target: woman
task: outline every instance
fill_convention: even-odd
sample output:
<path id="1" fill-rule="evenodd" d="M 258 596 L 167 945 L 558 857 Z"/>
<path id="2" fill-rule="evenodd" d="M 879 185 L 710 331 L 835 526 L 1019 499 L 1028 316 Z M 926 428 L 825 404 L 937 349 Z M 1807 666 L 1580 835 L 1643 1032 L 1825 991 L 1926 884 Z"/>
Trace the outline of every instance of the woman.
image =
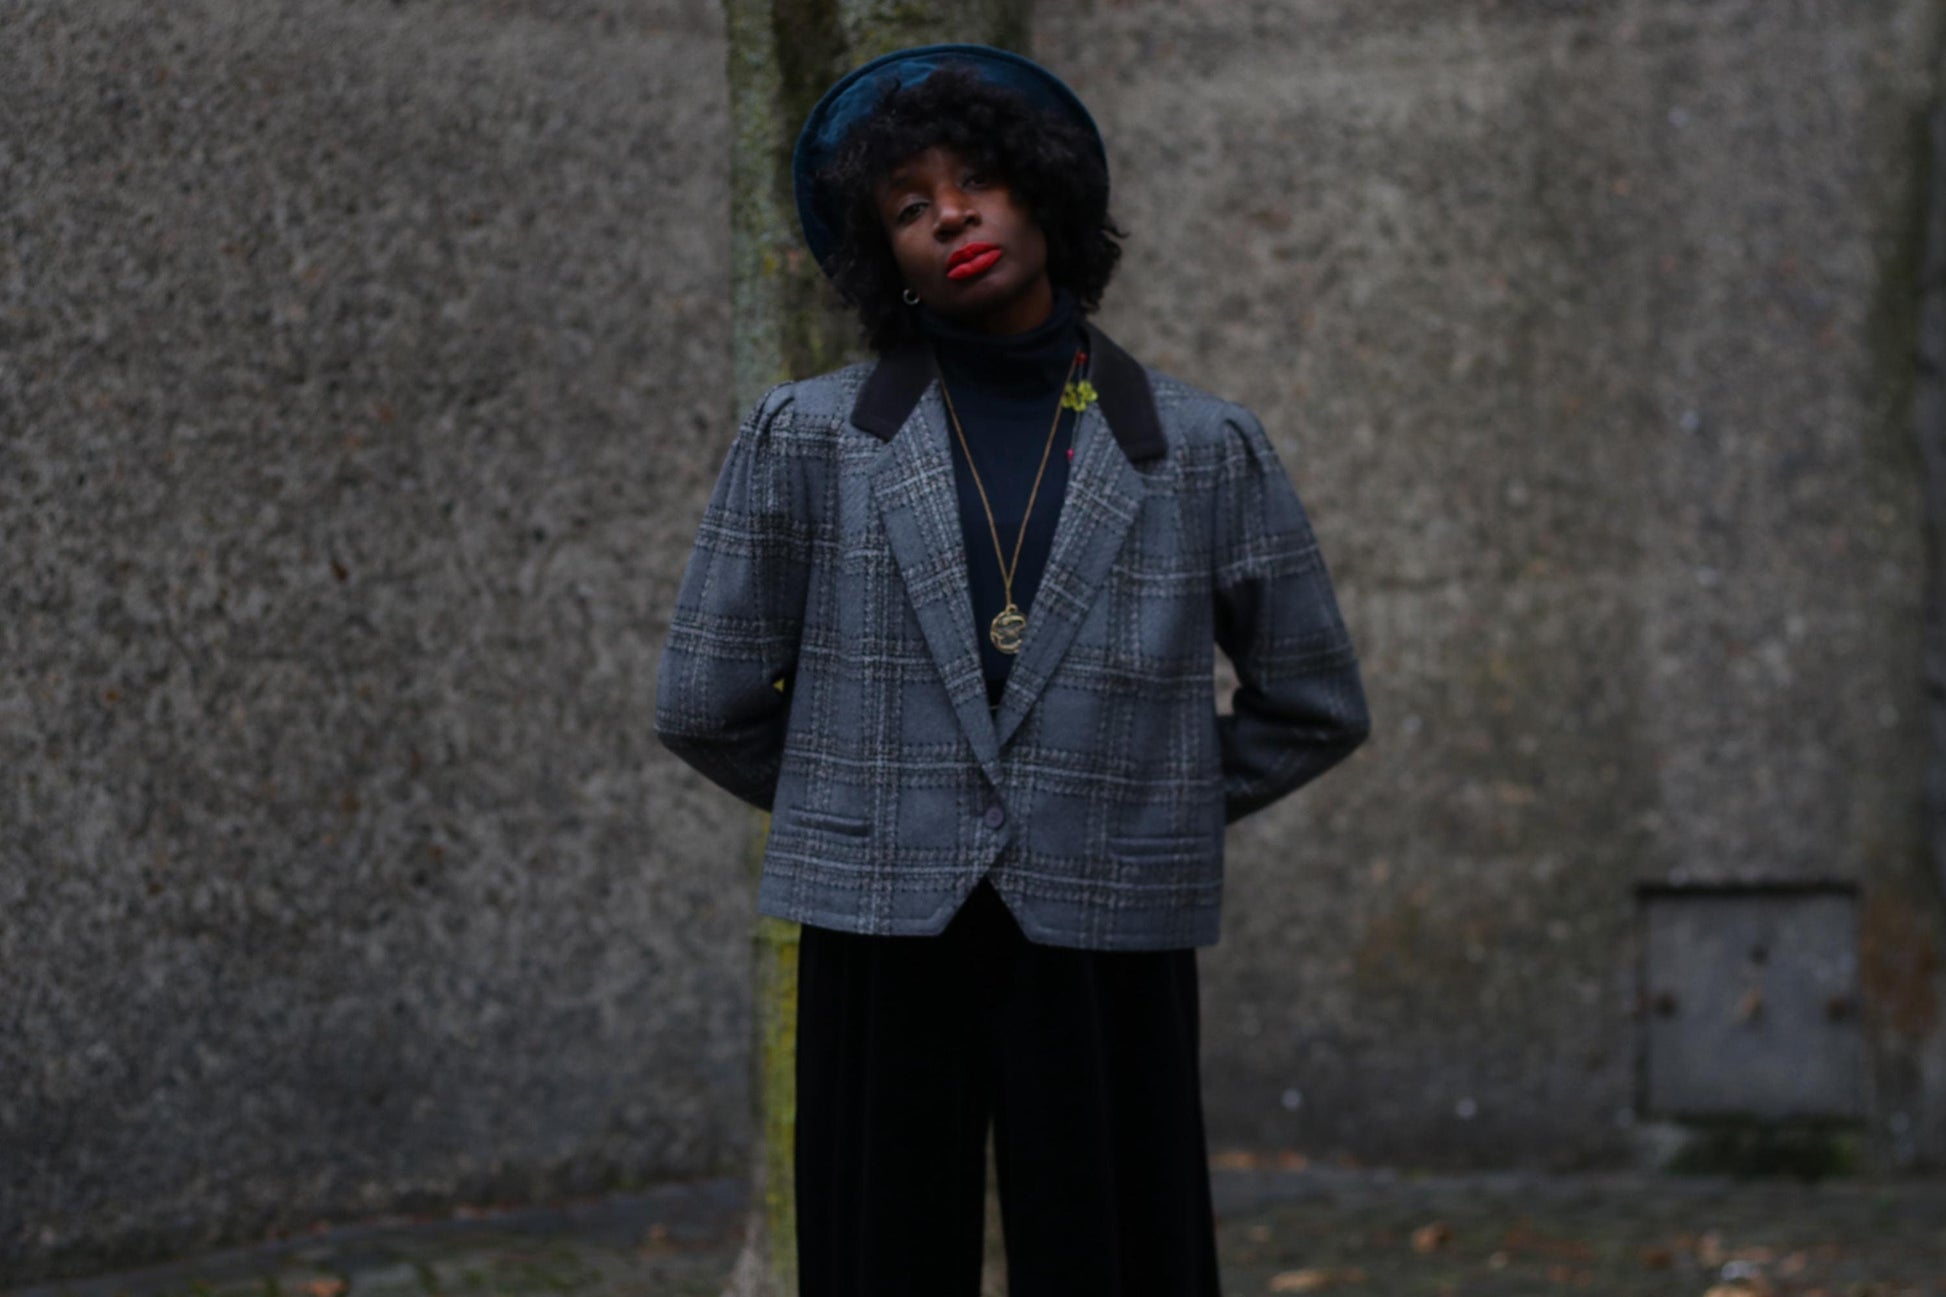
<path id="1" fill-rule="evenodd" d="M 658 732 L 671 748 L 725 788 L 774 814 L 759 893 L 761 912 L 801 922 L 796 1163 L 801 1292 L 806 1296 L 978 1293 L 987 1123 L 993 1127 L 1010 1290 L 1017 1297 L 1218 1292 L 1197 1057 L 1196 949 L 1218 939 L 1223 826 L 1289 792 L 1348 755 L 1369 730 L 1356 663 L 1304 512 L 1250 412 L 1142 367 L 1089 321 L 1119 257 L 1100 135 L 1072 91 L 1030 60 L 982 46 L 948 45 L 899 51 L 861 67 L 829 90 L 805 124 L 794 162 L 806 243 L 860 319 L 878 361 L 772 389 L 739 428 L 683 580 L 658 686 Z M 1212 707 L 1213 646 L 1224 648 L 1240 680 L 1229 716 Z"/>

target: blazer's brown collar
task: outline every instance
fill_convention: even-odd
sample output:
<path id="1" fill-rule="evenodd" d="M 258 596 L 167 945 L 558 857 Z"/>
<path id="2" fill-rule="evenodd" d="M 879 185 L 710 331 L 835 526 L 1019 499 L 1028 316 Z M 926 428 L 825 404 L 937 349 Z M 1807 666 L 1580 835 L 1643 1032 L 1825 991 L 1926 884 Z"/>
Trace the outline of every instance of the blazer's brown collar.
<path id="1" fill-rule="evenodd" d="M 1162 456 L 1167 448 L 1144 369 L 1091 321 L 1085 324 L 1091 350 L 1090 376 L 1104 416 L 1126 457 L 1134 464 Z M 919 340 L 885 352 L 860 391 L 849 418 L 853 426 L 889 442 L 901 429 L 935 374 L 929 344 Z"/>

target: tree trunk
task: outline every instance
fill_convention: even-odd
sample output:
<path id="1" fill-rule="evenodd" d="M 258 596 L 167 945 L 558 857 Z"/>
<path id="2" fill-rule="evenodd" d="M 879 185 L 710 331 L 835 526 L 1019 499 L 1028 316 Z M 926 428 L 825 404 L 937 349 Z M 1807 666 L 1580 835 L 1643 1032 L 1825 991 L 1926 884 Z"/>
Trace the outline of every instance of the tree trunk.
<path id="1" fill-rule="evenodd" d="M 1026 51 L 1031 0 L 726 0 L 730 104 L 734 411 L 732 421 L 776 382 L 813 375 L 863 355 L 854 318 L 843 311 L 802 245 L 792 196 L 790 158 L 797 131 L 822 92 L 848 70 L 880 54 L 908 46 L 947 41 L 973 41 Z M 797 1290 L 793 1162 L 797 925 L 760 917 L 753 942 L 755 1011 L 753 1090 L 759 1139 L 753 1160 L 752 1208 L 744 1245 L 726 1297 L 795 1297 Z M 767 817 L 758 817 L 752 859 L 759 859 Z"/>

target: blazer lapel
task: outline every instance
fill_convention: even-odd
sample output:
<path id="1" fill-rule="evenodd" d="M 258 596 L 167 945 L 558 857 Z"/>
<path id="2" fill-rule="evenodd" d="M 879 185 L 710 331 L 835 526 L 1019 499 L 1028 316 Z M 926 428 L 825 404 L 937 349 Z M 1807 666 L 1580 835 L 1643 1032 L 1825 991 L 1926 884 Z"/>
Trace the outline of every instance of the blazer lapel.
<path id="1" fill-rule="evenodd" d="M 1100 399 L 1079 415 L 1065 501 L 1019 655 L 1012 666 L 997 718 L 989 711 L 971 612 L 969 579 L 959 518 L 957 487 L 930 351 L 922 342 L 887 352 L 863 385 L 850 417 L 852 424 L 889 444 L 873 476 L 873 496 L 921 627 L 976 756 L 996 781 L 998 754 L 1043 690 L 1089 612 L 1141 506 L 1144 485 L 1135 465 L 1163 456 L 1167 447 L 1145 372 L 1127 353 L 1090 322 L 1091 379 Z"/>
<path id="2" fill-rule="evenodd" d="M 943 405 L 930 378 L 930 357 L 922 350 L 916 354 L 889 353 L 862 391 L 851 422 L 890 442 L 871 477 L 873 498 L 916 616 L 956 714 L 978 760 L 997 779 L 997 743 L 972 621 L 968 573 L 959 517 L 956 479 L 946 435 Z"/>
<path id="3" fill-rule="evenodd" d="M 1167 450 L 1146 376 L 1139 364 L 1096 327 L 1090 323 L 1091 375 L 1100 400 L 1082 411 L 1076 426 L 1074 458 L 1045 573 L 1028 613 L 1028 625 L 1018 658 L 1011 667 L 997 720 L 997 742 L 1003 749 L 1044 689 L 1092 607 L 1140 509 L 1145 488 L 1136 464 L 1160 457 Z"/>
<path id="4" fill-rule="evenodd" d="M 1046 568 L 1028 613 L 1028 623 L 1019 655 L 1011 666 L 996 723 L 998 744 L 1003 748 L 1044 689 L 1094 603 L 1141 504 L 1141 477 L 1118 447 L 1097 407 L 1091 406 L 1081 414 L 1076 430 L 1076 451 Z"/>

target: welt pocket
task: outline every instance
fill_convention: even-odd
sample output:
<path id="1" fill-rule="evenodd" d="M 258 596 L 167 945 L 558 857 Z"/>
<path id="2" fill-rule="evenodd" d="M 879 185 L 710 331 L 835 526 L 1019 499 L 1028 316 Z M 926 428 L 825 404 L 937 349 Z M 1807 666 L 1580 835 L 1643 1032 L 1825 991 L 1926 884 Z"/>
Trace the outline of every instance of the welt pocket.
<path id="1" fill-rule="evenodd" d="M 1110 856 L 1125 859 L 1160 858 L 1178 858 L 1207 854 L 1210 840 L 1202 837 L 1188 836 L 1118 836 L 1108 839 L 1107 846 Z"/>
<path id="2" fill-rule="evenodd" d="M 872 824 L 866 819 L 801 808 L 793 808 L 786 813 L 786 819 L 794 825 L 811 831 L 855 837 L 870 836 Z"/>

